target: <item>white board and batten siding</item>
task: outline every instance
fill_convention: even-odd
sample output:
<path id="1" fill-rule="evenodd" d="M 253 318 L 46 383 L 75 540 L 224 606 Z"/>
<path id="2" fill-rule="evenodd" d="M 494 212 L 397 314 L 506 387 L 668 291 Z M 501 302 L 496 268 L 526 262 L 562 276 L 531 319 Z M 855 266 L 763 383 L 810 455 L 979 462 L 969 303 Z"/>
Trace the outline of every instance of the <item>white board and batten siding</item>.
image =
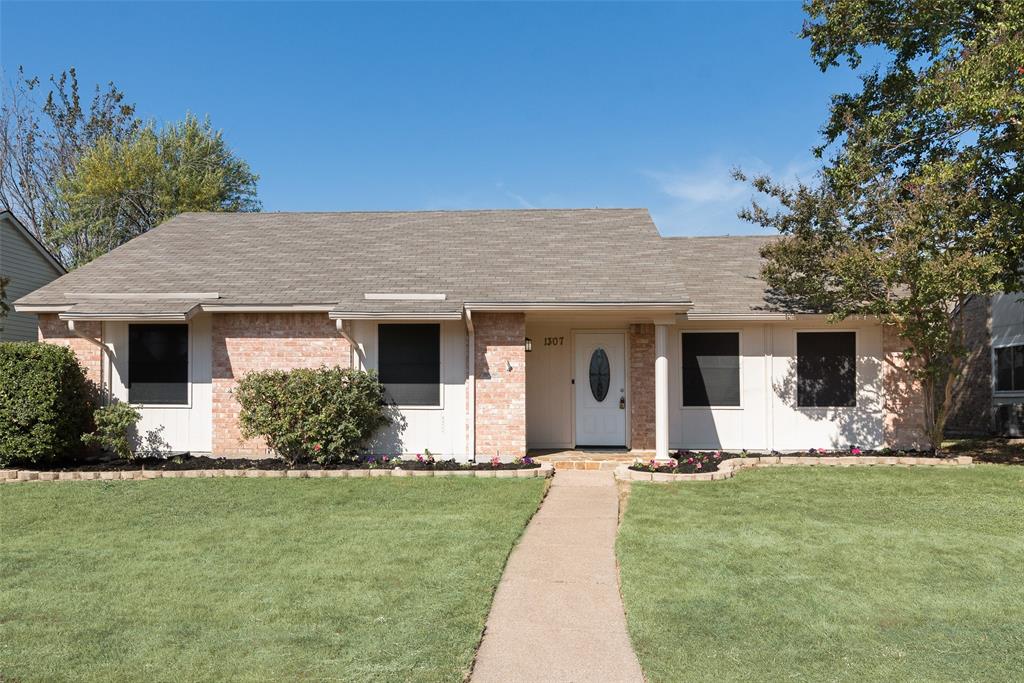
<path id="1" fill-rule="evenodd" d="M 467 339 L 465 323 L 460 320 L 440 322 L 440 393 L 438 406 L 418 406 L 400 407 L 396 423 L 383 430 L 368 444 L 368 451 L 381 454 L 417 454 L 428 450 L 435 455 L 467 460 L 467 378 Z M 365 363 L 363 369 L 378 369 L 377 321 L 366 320 L 352 322 L 352 336 L 360 346 Z M 353 367 L 361 367 L 358 354 L 353 353 Z"/>
<path id="2" fill-rule="evenodd" d="M 189 363 L 189 403 L 185 405 L 136 406 L 142 415 L 138 428 L 141 436 L 154 430 L 172 451 L 210 452 L 212 448 L 212 352 L 211 313 L 195 315 L 188 323 Z M 104 342 L 113 353 L 113 361 L 105 371 L 110 380 L 111 393 L 114 398 L 121 401 L 128 401 L 128 322 L 104 322 L 103 327 Z"/>
<path id="3" fill-rule="evenodd" d="M 802 451 L 810 448 L 879 447 L 884 446 L 884 425 L 882 375 L 882 327 L 872 322 L 856 322 L 834 327 L 822 322 L 690 322 L 670 327 L 668 340 L 670 448 Z M 533 341 L 533 351 L 527 354 L 527 444 L 529 448 L 573 448 L 575 439 L 573 431 L 573 329 L 570 325 L 546 324 L 528 325 L 527 334 Z M 857 388 L 856 406 L 839 408 L 803 408 L 796 406 L 796 334 L 805 331 L 853 331 L 856 335 Z M 684 407 L 682 396 L 682 332 L 738 332 L 740 337 L 740 405 L 736 407 Z M 627 401 L 633 400 L 627 388 Z M 549 339 L 558 341 L 545 345 Z"/>

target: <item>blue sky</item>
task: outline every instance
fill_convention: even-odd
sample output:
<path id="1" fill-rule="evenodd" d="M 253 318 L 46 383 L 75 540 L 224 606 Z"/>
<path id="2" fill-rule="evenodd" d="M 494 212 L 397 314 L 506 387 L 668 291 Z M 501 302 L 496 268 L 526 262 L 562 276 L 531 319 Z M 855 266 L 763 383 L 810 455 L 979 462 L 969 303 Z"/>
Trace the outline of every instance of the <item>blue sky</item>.
<path id="1" fill-rule="evenodd" d="M 730 167 L 810 178 L 816 165 L 811 154 L 832 93 L 855 86 L 850 72 L 821 73 L 809 58 L 809 45 L 795 37 L 804 19 L 798 2 L 470 4 L 400 3 L 14 3 L 0 3 L 0 61 L 7 77 L 19 65 L 42 77 L 75 65 L 83 85 L 112 80 L 137 104 L 139 115 L 159 121 L 178 119 L 187 111 L 208 116 L 260 176 L 259 191 L 265 210 L 369 210 L 609 206 L 648 207 L 663 234 L 735 234 L 759 232 L 734 216 L 752 193 L 729 179 Z"/>

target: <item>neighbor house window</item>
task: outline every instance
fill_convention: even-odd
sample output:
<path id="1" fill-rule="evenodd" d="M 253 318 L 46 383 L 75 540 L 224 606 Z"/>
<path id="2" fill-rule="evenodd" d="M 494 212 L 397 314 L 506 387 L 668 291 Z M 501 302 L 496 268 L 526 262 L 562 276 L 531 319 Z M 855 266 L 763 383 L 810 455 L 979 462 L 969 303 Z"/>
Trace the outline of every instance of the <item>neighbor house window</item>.
<path id="1" fill-rule="evenodd" d="M 739 333 L 682 333 L 682 349 L 683 405 L 687 407 L 734 407 L 740 405 L 740 380 Z"/>
<path id="2" fill-rule="evenodd" d="M 440 326 L 436 324 L 383 324 L 378 326 L 378 368 L 380 379 L 385 388 L 387 396 L 396 404 L 407 406 L 440 406 Z"/>
<path id="3" fill-rule="evenodd" d="M 799 407 L 851 407 L 856 405 L 856 349 L 855 332 L 808 332 L 797 334 L 797 398 Z"/>
<path id="4" fill-rule="evenodd" d="M 128 398 L 130 403 L 158 405 L 188 405 L 188 325 L 133 324 L 129 326 L 128 371 Z"/>
<path id="5" fill-rule="evenodd" d="M 1019 391 L 1024 392 L 1024 345 L 1014 345 L 1016 346 L 1000 347 L 995 349 L 996 391 Z"/>

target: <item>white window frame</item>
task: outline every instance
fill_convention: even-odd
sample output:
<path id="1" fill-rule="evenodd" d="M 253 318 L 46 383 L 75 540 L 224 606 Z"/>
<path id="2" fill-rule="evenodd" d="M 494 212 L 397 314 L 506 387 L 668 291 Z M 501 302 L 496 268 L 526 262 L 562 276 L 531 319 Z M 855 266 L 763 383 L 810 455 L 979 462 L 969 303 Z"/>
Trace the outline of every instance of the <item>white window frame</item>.
<path id="1" fill-rule="evenodd" d="M 796 410 L 812 412 L 825 412 L 833 410 L 840 410 L 851 411 L 856 410 L 860 407 L 861 397 L 861 373 L 859 368 L 861 356 L 861 342 L 859 329 L 840 328 L 836 329 L 810 328 L 808 329 L 794 329 L 793 334 L 793 371 L 795 379 L 793 390 L 793 404 Z M 798 335 L 805 333 L 852 333 L 854 337 L 854 406 L 799 406 L 799 366 Z"/>
<path id="2" fill-rule="evenodd" d="M 712 411 L 724 410 L 733 411 L 745 409 L 744 388 L 743 331 L 739 329 L 679 329 L 677 349 L 680 351 L 678 376 L 680 380 L 679 399 L 679 406 L 682 411 Z M 736 334 L 738 338 L 738 359 L 739 387 L 740 403 L 736 406 L 690 406 L 685 404 L 685 394 L 683 373 L 685 372 L 684 363 L 683 334 L 715 334 Z"/>
<path id="3" fill-rule="evenodd" d="M 174 322 L 147 322 L 140 321 L 125 323 L 125 344 L 127 351 L 124 365 L 125 377 L 121 378 L 121 382 L 124 387 L 125 395 L 125 402 L 142 410 L 162 410 L 191 409 L 193 404 L 193 332 L 191 322 L 180 323 Z M 162 403 L 133 403 L 129 401 L 131 380 L 130 373 L 131 338 L 130 327 L 134 325 L 148 325 L 185 326 L 187 330 L 187 403 L 166 404 Z"/>
<path id="4" fill-rule="evenodd" d="M 394 407 L 401 411 L 437 411 L 444 410 L 445 380 L 445 326 L 444 321 L 397 321 L 377 322 L 375 327 L 376 339 L 375 362 L 379 374 L 381 350 L 379 328 L 383 325 L 437 325 L 439 336 L 439 370 L 438 401 L 437 405 L 416 405 L 394 404 Z"/>

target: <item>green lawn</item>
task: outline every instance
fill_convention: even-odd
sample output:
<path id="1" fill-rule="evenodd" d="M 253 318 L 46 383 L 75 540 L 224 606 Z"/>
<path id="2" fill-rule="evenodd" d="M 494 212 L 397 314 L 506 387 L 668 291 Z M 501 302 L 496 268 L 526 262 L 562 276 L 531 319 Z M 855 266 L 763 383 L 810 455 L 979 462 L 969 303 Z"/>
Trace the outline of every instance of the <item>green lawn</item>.
<path id="1" fill-rule="evenodd" d="M 460 681 L 470 666 L 505 560 L 543 494 L 541 479 L 388 479 L 348 480 L 210 479 L 3 485 L 0 489 L 0 680 L 270 680 L 287 679 Z"/>
<path id="2" fill-rule="evenodd" d="M 631 636 L 649 681 L 721 680 L 872 681 L 1003 681 L 1021 678 L 1024 660 L 1024 468 L 982 465 L 968 470 L 936 470 L 920 468 L 780 469 L 743 472 L 734 479 L 708 485 L 634 484 L 618 541 L 623 591 Z"/>

